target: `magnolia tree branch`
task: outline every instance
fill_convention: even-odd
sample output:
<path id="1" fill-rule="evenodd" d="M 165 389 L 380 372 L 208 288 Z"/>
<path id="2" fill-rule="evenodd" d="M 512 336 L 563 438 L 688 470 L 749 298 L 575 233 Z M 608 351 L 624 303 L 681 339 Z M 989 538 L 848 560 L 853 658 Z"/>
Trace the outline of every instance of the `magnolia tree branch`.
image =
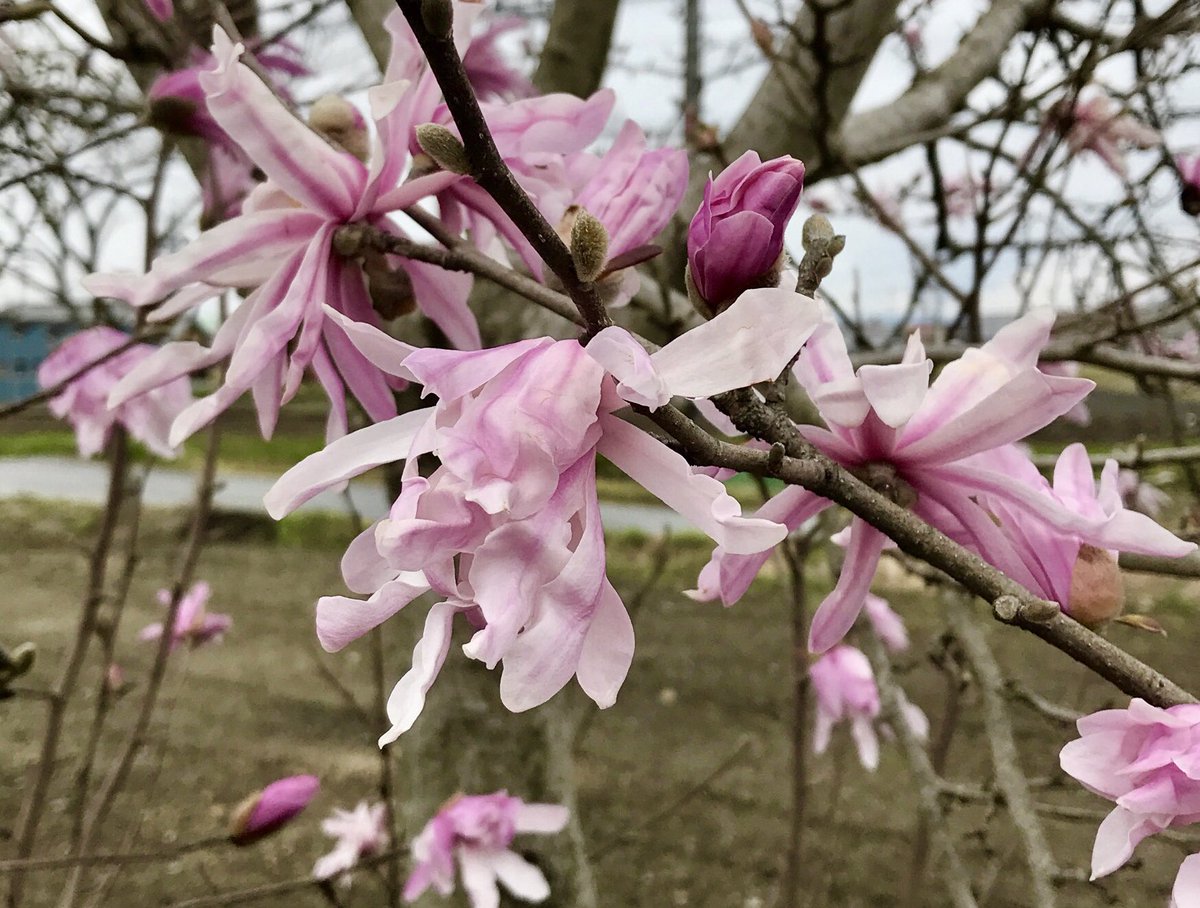
<path id="1" fill-rule="evenodd" d="M 471 176 L 501 207 L 560 281 L 586 322 L 586 334 L 590 335 L 612 324 L 593 282 L 581 280 L 569 249 L 518 183 L 499 153 L 469 81 L 452 37 L 452 6 L 448 0 L 396 0 L 425 55 L 442 91 L 445 102 L 462 137 Z"/>
<path id="2" fill-rule="evenodd" d="M 207 446 L 197 488 L 191 524 L 163 623 L 163 628 L 141 703 L 134 724 L 85 817 L 78 845 L 78 853 L 87 853 L 91 848 L 115 800 L 128 778 L 137 755 L 145 743 L 162 684 L 166 676 L 171 651 L 174 644 L 173 628 L 184 596 L 193 581 L 196 566 L 206 537 L 214 494 L 220 435 L 218 419 L 209 429 Z M 82 879 L 84 867 L 76 865 L 65 883 L 59 903 L 60 908 L 70 908 L 75 902 L 75 897 Z"/>
<path id="3" fill-rule="evenodd" d="M 883 106 L 872 108 L 848 117 L 842 125 L 838 140 L 844 159 L 855 164 L 874 162 L 912 145 L 923 133 L 947 123 L 962 107 L 968 95 L 984 80 L 996 72 L 1002 56 L 1033 17 L 1044 13 L 1054 5 L 1054 0 L 997 0 L 989 5 L 952 55 L 936 68 L 924 74 L 900 97 Z"/>
<path id="4" fill-rule="evenodd" d="M 1039 598 L 982 559 L 876 491 L 815 450 L 796 447 L 796 440 L 789 438 L 790 447 L 776 437 L 775 427 L 787 417 L 757 418 L 761 432 L 752 433 L 783 448 L 786 453 L 780 458 L 775 450 L 762 451 L 717 440 L 676 409 L 664 406 L 649 416 L 679 442 L 693 463 L 727 467 L 735 470 L 769 476 L 804 487 L 848 509 L 888 535 L 905 552 L 931 564 L 992 605 L 997 619 L 1033 633 L 1097 673 L 1126 693 L 1163 707 L 1196 702 L 1194 697 L 1165 676 L 1062 613 L 1057 604 Z M 737 405 L 729 408 L 741 418 Z"/>
<path id="5" fill-rule="evenodd" d="M 1004 683 L 1000 668 L 985 639 L 976 617 L 965 608 L 950 608 L 951 625 L 978 682 L 983 702 L 984 726 L 990 747 L 997 788 L 1002 793 L 1023 850 L 1029 870 L 1033 900 L 1041 908 L 1054 908 L 1056 901 L 1054 882 L 1057 871 L 1051 850 L 1030 793 L 1028 781 L 1020 765 L 1020 757 L 1004 700 Z"/>
<path id="6" fill-rule="evenodd" d="M 806 488 L 847 508 L 891 537 L 902 550 L 938 568 L 992 605 L 997 618 L 1038 635 L 1131 695 L 1162 706 L 1196 702 L 1194 697 L 1169 679 L 1063 614 L 1058 605 L 1037 597 L 982 559 L 874 490 L 807 444 L 783 409 L 765 404 L 750 390 L 715 396 L 714 401 L 743 432 L 773 444 L 768 452 L 718 441 L 670 405 L 647 415 L 678 441 L 693 463 L 725 467 L 762 476 L 772 476 Z M 591 285 L 578 280 L 570 253 L 501 160 L 452 42 L 448 0 L 397 0 L 427 56 L 464 141 L 465 151 L 476 179 L 532 243 L 562 281 L 590 333 L 611 324 Z"/>

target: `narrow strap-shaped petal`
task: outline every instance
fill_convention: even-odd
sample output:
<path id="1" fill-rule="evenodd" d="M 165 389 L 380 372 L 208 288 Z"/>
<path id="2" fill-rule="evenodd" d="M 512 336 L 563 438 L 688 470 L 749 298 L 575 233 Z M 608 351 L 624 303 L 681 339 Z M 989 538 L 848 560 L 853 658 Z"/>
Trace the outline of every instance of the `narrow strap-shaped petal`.
<path id="1" fill-rule="evenodd" d="M 351 343 L 372 363 L 385 373 L 412 381 L 417 380 L 404 364 L 405 360 L 418 348 L 390 336 L 378 328 L 360 321 L 356 321 L 334 308 L 326 306 L 324 310 L 327 317 L 343 331 Z"/>
<path id="2" fill-rule="evenodd" d="M 408 412 L 387 421 L 370 426 L 336 440 L 322 450 L 307 457 L 280 477 L 264 497 L 264 504 L 269 514 L 276 519 L 280 519 L 327 488 L 363 473 L 381 464 L 407 459 L 414 438 L 432 415 L 433 407 Z"/>
<path id="3" fill-rule="evenodd" d="M 514 825 L 516 833 L 554 834 L 563 830 L 569 821 L 570 812 L 566 807 L 550 804 L 523 804 L 517 810 Z"/>
<path id="4" fill-rule="evenodd" d="M 825 652 L 840 642 L 853 625 L 865 603 L 865 597 L 872 582 L 887 536 L 860 518 L 856 517 L 852 520 L 850 540 L 836 586 L 820 605 L 814 615 L 809 636 L 809 650 L 815 653 Z"/>
<path id="5" fill-rule="evenodd" d="M 586 352 L 617 380 L 617 392 L 626 401 L 656 409 L 670 401 L 671 394 L 655 367 L 651 357 L 626 329 L 613 325 L 598 332 L 585 347 Z"/>
<path id="6" fill-rule="evenodd" d="M 140 307 L 157 302 L 168 294 L 199 281 L 214 285 L 235 287 L 260 285 L 271 272 L 278 268 L 280 258 L 307 243 L 324 221 L 320 216 L 309 211 L 294 209 L 274 209 L 231 219 L 205 232 L 179 251 L 159 256 L 145 275 L 123 274 L 94 274 L 83 278 L 83 287 L 95 295 L 113 297 Z"/>
<path id="7" fill-rule="evenodd" d="M 243 46 L 233 43 L 220 28 L 214 27 L 213 55 L 217 63 L 217 69 L 200 75 L 200 82 L 206 93 L 208 110 L 222 128 L 269 178 L 302 204 L 335 219 L 347 218 L 353 213 L 366 181 L 366 167 L 350 155 L 338 151 L 292 114 L 263 82 L 238 60 Z"/>
<path id="8" fill-rule="evenodd" d="M 601 416 L 603 433 L 597 450 L 633 479 L 733 554 L 749 554 L 769 549 L 786 537 L 787 528 L 773 521 L 742 517 L 740 504 L 728 494 L 722 484 L 709 476 L 693 472 L 685 459 L 640 429 L 613 416 Z"/>
<path id="9" fill-rule="evenodd" d="M 437 325 L 455 347 L 461 350 L 479 350 L 482 345 L 478 324 L 474 315 L 467 303 L 473 284 L 473 276 L 466 272 L 448 271 L 437 266 L 408 259 L 404 266 L 412 282 L 414 295 L 421 311 Z"/>
<path id="10" fill-rule="evenodd" d="M 429 586 L 421 572 L 404 572 L 378 589 L 367 601 L 342 596 L 324 597 L 318 600 L 316 612 L 316 628 L 319 641 L 326 652 L 336 652 L 396 614 L 418 597 L 429 591 Z"/>
<path id="11" fill-rule="evenodd" d="M 392 727 L 378 740 L 381 747 L 393 742 L 411 728 L 423 709 L 427 693 L 436 679 L 449 652 L 454 615 L 468 607 L 464 603 L 446 601 L 432 605 L 427 615 L 422 636 L 414 648 L 411 668 L 394 687 L 387 704 L 387 714 Z"/>
<path id="12" fill-rule="evenodd" d="M 635 647 L 634 627 L 621 597 L 605 576 L 579 657 L 576 673 L 578 683 L 585 693 L 602 709 L 612 706 L 631 666 Z"/>

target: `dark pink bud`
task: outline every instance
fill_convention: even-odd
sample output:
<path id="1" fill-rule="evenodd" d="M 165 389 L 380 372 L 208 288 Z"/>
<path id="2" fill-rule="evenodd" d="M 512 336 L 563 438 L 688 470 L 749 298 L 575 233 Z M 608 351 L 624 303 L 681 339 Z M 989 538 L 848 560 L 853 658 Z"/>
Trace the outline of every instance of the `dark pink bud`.
<path id="1" fill-rule="evenodd" d="M 252 844 L 273 833 L 289 823 L 304 810 L 319 789 L 319 779 L 312 775 L 298 775 L 277 780 L 246 799 L 235 809 L 230 830 L 230 841 L 239 847 Z"/>
<path id="2" fill-rule="evenodd" d="M 704 200 L 690 224 L 688 234 L 689 276 L 701 300 L 714 315 L 722 310 L 747 289 L 774 285 L 778 282 L 785 230 L 799 203 L 805 170 L 803 163 L 788 156 L 761 162 L 756 152 L 748 151 L 706 186 Z"/>
<path id="3" fill-rule="evenodd" d="M 1192 216 L 1200 216 L 1200 154 L 1190 160 L 1180 156 L 1176 160 L 1181 179 L 1181 187 L 1180 204 L 1183 211 Z"/>

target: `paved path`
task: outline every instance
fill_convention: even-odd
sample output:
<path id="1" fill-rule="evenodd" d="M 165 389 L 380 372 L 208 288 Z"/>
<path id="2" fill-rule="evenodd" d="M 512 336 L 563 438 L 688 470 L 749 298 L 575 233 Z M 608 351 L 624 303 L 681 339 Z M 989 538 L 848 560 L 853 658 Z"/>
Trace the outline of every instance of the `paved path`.
<path id="1" fill-rule="evenodd" d="M 102 505 L 106 497 L 107 467 L 103 462 L 78 460 L 62 457 L 36 456 L 19 458 L 0 458 L 0 498 L 27 496 Z M 665 508 L 634 504 L 602 503 L 601 509 L 605 527 L 610 530 L 637 529 L 654 535 L 669 528 L 673 532 L 695 531 L 680 516 Z M 228 472 L 220 475 L 214 504 L 220 510 L 265 513 L 261 500 L 274 481 L 266 476 Z M 188 506 L 194 499 L 195 477 L 192 473 L 159 465 L 150 472 L 144 493 L 146 505 L 161 507 Z M 385 515 L 388 507 L 383 484 L 368 480 L 356 480 L 350 484 L 351 498 L 364 519 L 373 520 Z M 346 512 L 347 506 L 341 494 L 326 492 L 301 506 L 300 511 Z"/>

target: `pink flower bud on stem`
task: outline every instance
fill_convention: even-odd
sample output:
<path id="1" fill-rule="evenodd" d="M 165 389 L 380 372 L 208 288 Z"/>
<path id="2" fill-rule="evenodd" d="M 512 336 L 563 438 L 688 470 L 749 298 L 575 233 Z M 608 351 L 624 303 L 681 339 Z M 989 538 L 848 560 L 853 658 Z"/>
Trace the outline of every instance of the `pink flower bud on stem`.
<path id="1" fill-rule="evenodd" d="M 235 809 L 230 827 L 229 839 L 233 845 L 242 846 L 253 844 L 285 826 L 301 813 L 319 790 L 319 779 L 312 775 L 298 775 L 277 780 L 246 799 Z"/>
<path id="2" fill-rule="evenodd" d="M 709 318 L 723 311 L 746 289 L 777 286 L 781 272 L 784 232 L 799 202 L 803 186 L 804 164 L 788 156 L 761 163 L 756 152 L 748 151 L 706 185 L 704 200 L 690 224 L 687 237 L 689 291 L 698 309 Z"/>

